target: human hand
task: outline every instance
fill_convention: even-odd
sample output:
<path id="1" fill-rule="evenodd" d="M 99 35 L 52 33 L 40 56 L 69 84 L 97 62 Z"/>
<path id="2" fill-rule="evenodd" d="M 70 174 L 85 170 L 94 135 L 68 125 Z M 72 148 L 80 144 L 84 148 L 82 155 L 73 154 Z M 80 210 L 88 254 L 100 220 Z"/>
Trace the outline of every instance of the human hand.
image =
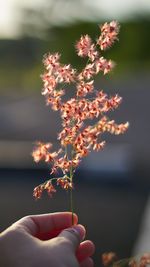
<path id="1" fill-rule="evenodd" d="M 76 215 L 74 215 L 74 220 L 75 224 L 72 228 L 72 214 L 69 212 L 54 213 L 39 215 L 28 216 L 23 218 L 15 223 L 3 232 L 0 236 L 0 266 L 7 267 L 42 267 L 40 266 L 49 267 L 93 267 L 93 261 L 90 256 L 94 253 L 94 246 L 92 242 L 88 240 L 81 242 L 84 238 L 85 234 L 85 228 L 81 225 L 77 225 L 78 219 Z"/>

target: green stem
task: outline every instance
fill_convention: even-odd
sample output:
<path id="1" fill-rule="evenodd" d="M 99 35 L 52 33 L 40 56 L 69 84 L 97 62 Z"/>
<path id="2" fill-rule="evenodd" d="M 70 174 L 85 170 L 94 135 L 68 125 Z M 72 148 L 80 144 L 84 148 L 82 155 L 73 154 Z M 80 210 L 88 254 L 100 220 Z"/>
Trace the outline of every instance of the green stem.
<path id="1" fill-rule="evenodd" d="M 73 191 L 71 187 L 70 192 L 70 207 L 72 214 L 72 225 L 74 225 L 74 219 L 73 212 L 74 214 L 73 209 Z"/>
<path id="2" fill-rule="evenodd" d="M 73 191 L 71 187 L 70 192 L 70 209 L 72 213 L 72 225 L 74 225 L 74 219 L 73 212 L 74 214 L 73 201 Z M 70 181 L 72 185 L 73 183 L 73 177 L 72 166 L 70 169 Z"/>
<path id="3" fill-rule="evenodd" d="M 73 200 L 73 190 L 74 189 L 70 188 L 70 210 L 72 214 L 72 225 L 74 225 L 74 218 L 73 213 L 74 215 Z M 73 183 L 73 168 L 71 165 L 70 170 L 70 176 L 69 174 L 70 177 L 69 178 L 72 185 Z M 69 159 L 68 154 L 68 150 L 66 145 L 65 147 L 65 151 L 67 158 L 68 161 Z M 71 156 L 73 158 L 74 151 L 72 149 Z"/>

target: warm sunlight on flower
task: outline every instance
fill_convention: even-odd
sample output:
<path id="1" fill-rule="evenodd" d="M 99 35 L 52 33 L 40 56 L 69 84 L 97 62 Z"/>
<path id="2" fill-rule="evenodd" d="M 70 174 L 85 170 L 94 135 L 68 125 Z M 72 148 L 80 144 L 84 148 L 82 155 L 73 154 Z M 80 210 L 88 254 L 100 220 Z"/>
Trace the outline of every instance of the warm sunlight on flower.
<path id="1" fill-rule="evenodd" d="M 129 125 L 129 122 L 117 124 L 114 120 L 110 120 L 106 113 L 118 108 L 122 100 L 120 96 L 117 95 L 109 97 L 103 90 L 96 90 L 94 83 L 94 77 L 101 73 L 105 75 L 109 73 L 115 65 L 113 61 L 104 58 L 102 54 L 104 50 L 110 48 L 115 41 L 118 40 L 119 24 L 115 21 L 113 21 L 100 26 L 100 35 L 97 41 L 93 42 L 90 36 L 86 35 L 82 36 L 75 46 L 78 56 L 87 58 L 87 63 L 83 69 L 79 72 L 70 65 L 71 64 L 63 65 L 60 61 L 61 55 L 57 53 L 45 55 L 43 61 L 45 69 L 45 73 L 41 76 L 43 83 L 42 95 L 44 95 L 46 99 L 46 104 L 50 106 L 54 111 L 59 111 L 62 121 L 62 129 L 58 134 L 58 139 L 60 143 L 60 150 L 51 152 L 52 144 L 48 143 L 45 144 L 38 142 L 36 147 L 32 154 L 36 163 L 42 160 L 51 165 L 51 174 L 58 174 L 59 177 L 54 177 L 42 184 L 38 186 L 34 189 L 34 198 L 40 198 L 45 189 L 50 196 L 56 191 L 54 183 L 62 188 L 66 190 L 73 190 L 73 180 L 75 171 L 82 159 L 88 155 L 92 150 L 101 151 L 107 142 L 103 138 L 103 134 L 106 132 L 117 135 L 122 134 L 126 131 Z M 64 99 L 64 95 L 67 95 L 68 85 L 69 84 L 74 84 L 76 90 L 74 90 L 74 97 L 68 100 Z M 94 118 L 94 125 L 92 121 Z M 62 176 L 60 177 L 60 171 Z M 67 87 L 65 88 L 66 83 Z"/>

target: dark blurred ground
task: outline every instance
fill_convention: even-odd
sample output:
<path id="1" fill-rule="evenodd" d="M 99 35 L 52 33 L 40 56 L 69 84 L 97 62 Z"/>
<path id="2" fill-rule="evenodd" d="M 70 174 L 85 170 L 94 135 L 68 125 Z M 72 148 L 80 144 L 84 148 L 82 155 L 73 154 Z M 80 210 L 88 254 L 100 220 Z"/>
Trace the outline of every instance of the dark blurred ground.
<path id="1" fill-rule="evenodd" d="M 128 176 L 121 174 L 113 173 L 110 175 L 105 173 L 87 172 L 81 170 L 76 176 L 76 183 L 74 193 L 74 210 L 79 216 L 79 222 L 85 225 L 87 229 L 87 238 L 92 239 L 96 246 L 96 251 L 94 256 L 95 262 L 95 266 L 100 266 L 100 257 L 103 252 L 114 251 L 121 257 L 129 257 L 131 253 L 136 240 L 142 216 L 149 191 L 148 185 L 145 186 L 137 183 L 133 178 L 131 172 Z M 61 190 L 57 192 L 51 200 L 45 194 L 40 201 L 35 201 L 32 196 L 33 188 L 42 181 L 40 177 L 47 177 L 47 170 L 35 170 L 27 169 L 23 170 L 5 169 L 0 169 L 0 182 L 1 180 L 0 193 L 1 198 L 0 205 L 1 218 L 0 223 L 1 231 L 17 220 L 26 215 L 59 211 L 69 210 L 69 192 L 67 193 Z M 92 179 L 87 179 L 88 176 Z"/>

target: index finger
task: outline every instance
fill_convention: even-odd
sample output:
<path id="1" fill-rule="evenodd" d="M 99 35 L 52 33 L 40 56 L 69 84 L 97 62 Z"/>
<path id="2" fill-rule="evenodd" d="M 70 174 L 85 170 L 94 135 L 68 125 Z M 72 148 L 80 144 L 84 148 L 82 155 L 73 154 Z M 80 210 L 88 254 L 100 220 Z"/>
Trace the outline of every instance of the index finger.
<path id="1" fill-rule="evenodd" d="M 72 226 L 72 213 L 70 212 L 58 212 L 56 213 L 45 214 L 37 215 L 31 215 L 23 218 L 17 222 L 16 221 L 16 226 L 19 226 L 25 229 L 25 231 L 26 231 L 32 235 L 35 236 L 39 237 L 41 239 L 40 237 L 44 236 L 47 237 L 43 239 L 48 239 L 50 237 L 51 233 L 53 233 L 53 237 L 57 235 L 60 231 L 64 229 Z M 77 224 L 78 220 L 78 218 L 76 214 L 74 214 L 74 223 Z"/>

